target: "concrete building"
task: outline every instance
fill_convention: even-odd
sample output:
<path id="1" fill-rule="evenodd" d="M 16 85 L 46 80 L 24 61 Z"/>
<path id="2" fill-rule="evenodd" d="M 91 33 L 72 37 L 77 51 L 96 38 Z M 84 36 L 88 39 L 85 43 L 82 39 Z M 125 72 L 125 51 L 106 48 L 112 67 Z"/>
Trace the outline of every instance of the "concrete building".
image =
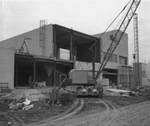
<path id="1" fill-rule="evenodd" d="M 124 69 L 127 69 L 132 68 L 128 66 L 128 36 L 125 32 L 119 44 L 114 52 L 111 57 L 108 63 L 107 62 L 105 69 L 104 67 L 103 77 L 109 79 L 110 86 L 112 83 L 119 84 L 120 84 L 120 78 L 121 80 L 119 72 L 121 68 L 123 70 L 122 72 L 126 70 Z M 107 32 L 103 35 L 102 36 L 102 41 L 101 43 L 103 51 L 102 54 L 102 56 L 103 58 L 105 54 L 106 55 L 107 50 L 109 47 L 111 43 L 111 38 L 110 40 L 111 35 L 114 35 L 115 34 L 117 30 L 114 30 L 112 31 Z M 101 35 L 102 34 L 95 34 L 97 35 L 93 35 L 96 37 L 100 37 Z M 129 76 L 129 73 L 126 75 Z M 123 77 L 122 74 L 121 76 Z M 129 79 L 128 82 L 129 84 Z"/>
<path id="2" fill-rule="evenodd" d="M 149 68 L 150 64 L 150 63 L 146 64 L 148 63 L 139 63 L 139 74 L 140 72 L 139 79 L 140 77 L 139 81 L 140 79 L 140 85 L 138 86 L 150 86 L 150 82 L 149 77 L 150 79 L 150 73 L 149 75 L 150 71 L 150 66 Z M 135 66 L 133 63 L 133 68 Z"/>
<path id="3" fill-rule="evenodd" d="M 14 37 L 0 42 L 0 88 L 10 88 L 8 89 L 20 88 L 35 87 L 36 82 L 45 82 L 46 86 L 57 86 L 60 84 L 61 76 L 68 75 L 69 71 L 74 68 L 75 61 L 86 62 L 92 62 L 93 58 L 93 52 L 89 51 L 89 47 L 94 44 L 93 43 L 97 42 L 94 48 L 96 52 L 95 59 L 96 63 L 100 63 L 101 59 L 101 46 L 100 39 L 96 37 L 79 32 L 59 25 L 53 24 L 46 25 L 45 22 L 42 22 L 40 28 L 36 29 Z M 68 59 L 62 57 L 61 52 L 64 49 L 69 52 Z M 28 80 L 31 75 L 33 83 L 30 85 Z"/>
<path id="4" fill-rule="evenodd" d="M 114 52 L 111 57 L 109 61 L 106 65 L 103 71 L 103 77 L 102 77 L 104 81 L 103 82 L 108 84 L 110 85 L 114 84 L 117 85 L 121 84 L 123 86 L 129 87 L 131 84 L 132 86 L 133 80 L 129 78 L 133 78 L 133 74 L 130 74 L 130 69 L 131 71 L 132 67 L 128 65 L 128 36 L 125 32 L 119 44 Z M 92 36 L 99 38 L 100 38 L 101 34 L 102 36 L 101 39 L 101 62 L 106 54 L 107 50 L 109 47 L 111 43 L 111 41 L 110 36 L 115 34 L 117 30 L 112 30 L 114 31 L 109 31 L 102 35 L 101 33 Z M 91 70 L 92 68 L 92 64 L 90 63 L 85 63 L 81 62 L 83 63 L 77 63 L 76 65 L 76 69 L 82 69 Z M 96 64 L 95 69 L 97 72 L 98 68 L 99 70 L 100 64 Z"/>
<path id="5" fill-rule="evenodd" d="M 35 87 L 35 82 L 45 82 L 46 86 L 59 86 L 60 82 L 63 77 L 68 75 L 69 71 L 74 68 L 79 69 L 92 69 L 92 65 L 93 57 L 95 58 L 96 65 L 95 69 L 98 70 L 101 61 L 102 61 L 105 54 L 111 42 L 110 37 L 112 35 L 116 32 L 116 30 L 107 32 L 100 38 L 98 37 L 102 34 L 88 35 L 75 30 L 64 27 L 59 25 L 53 24 L 46 25 L 45 22 L 42 22 L 40 28 L 38 28 L 20 35 L 14 37 L 0 42 L 0 88 L 7 88 L 11 89 L 18 88 L 24 88 L 31 87 L 28 80 L 31 75 L 33 83 L 34 85 L 31 86 Z M 119 77 L 118 72 L 120 67 L 124 67 L 128 68 L 128 36 L 125 32 L 120 43 L 111 57 L 105 68 L 103 72 L 103 77 L 108 79 L 110 83 L 118 84 L 120 78 Z M 88 50 L 95 42 L 97 43 L 94 48 L 95 50 L 95 56 L 93 52 Z M 65 54 L 62 53 L 64 50 Z"/>

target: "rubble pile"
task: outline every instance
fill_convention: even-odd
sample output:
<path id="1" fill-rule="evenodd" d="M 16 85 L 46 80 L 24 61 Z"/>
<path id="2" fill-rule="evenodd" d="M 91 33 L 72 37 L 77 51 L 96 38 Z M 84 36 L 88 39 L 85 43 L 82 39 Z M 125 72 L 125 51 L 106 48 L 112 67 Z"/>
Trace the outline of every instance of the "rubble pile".
<path id="1" fill-rule="evenodd" d="M 35 110 L 40 108 L 41 110 L 41 104 L 43 107 L 43 105 L 47 108 L 48 106 L 48 108 L 52 105 L 61 106 L 65 106 L 71 104 L 75 98 L 75 96 L 65 91 L 54 92 L 50 92 L 45 94 L 41 94 L 41 92 L 35 89 L 31 89 L 33 90 L 27 90 L 23 92 L 15 92 L 7 94 L 1 94 L 0 97 L 0 107 L 3 103 L 4 104 L 7 106 L 6 111 L 11 111 L 26 110 L 33 109 Z M 2 110 L 0 110 L 0 111 L 4 111 Z"/>
<path id="2" fill-rule="evenodd" d="M 17 92 L 9 93 L 4 94 L 6 93 L 1 93 L 0 96 L 0 107 L 1 105 L 4 109 L 5 108 L 5 110 L 1 110 L 0 108 L 1 113 L 3 111 L 16 110 L 14 111 L 19 110 L 28 110 L 34 108 L 34 102 L 43 101 L 44 99 L 48 99 L 48 97 L 42 94 L 37 90 L 27 90 L 21 93 Z M 5 107 L 4 106 L 5 104 Z"/>
<path id="3" fill-rule="evenodd" d="M 133 88 L 133 93 L 134 91 L 137 95 L 144 96 L 150 96 L 150 86 L 140 86 L 136 87 L 134 90 Z"/>
<path id="4" fill-rule="evenodd" d="M 1 94 L 0 99 L 1 100 L 5 99 L 6 101 L 6 99 L 9 100 L 13 100 L 17 99 L 18 100 L 22 98 L 26 98 L 30 100 L 31 101 L 40 101 L 41 100 L 49 98 L 47 96 L 40 93 L 41 92 L 35 89 L 31 89 L 33 90 L 27 90 L 23 92 L 20 93 L 16 92 L 5 94 Z"/>
<path id="5" fill-rule="evenodd" d="M 28 110 L 32 108 L 33 108 L 34 105 L 30 103 L 32 102 L 26 98 L 22 98 L 18 100 L 15 100 L 9 104 L 9 108 L 12 110 L 20 110 L 18 109 L 24 110 Z"/>

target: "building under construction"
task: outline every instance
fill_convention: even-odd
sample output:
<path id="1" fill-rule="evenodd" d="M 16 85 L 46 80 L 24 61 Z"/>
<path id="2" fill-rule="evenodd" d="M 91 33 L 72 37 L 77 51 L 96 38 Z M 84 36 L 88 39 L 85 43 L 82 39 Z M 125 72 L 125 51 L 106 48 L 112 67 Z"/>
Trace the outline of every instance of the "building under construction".
<path id="1" fill-rule="evenodd" d="M 25 88 L 30 87 L 29 82 L 29 78 L 31 75 L 34 84 L 38 82 L 45 82 L 45 87 L 54 86 L 58 86 L 60 83 L 61 79 L 60 79 L 62 75 L 68 75 L 69 71 L 74 68 L 78 69 L 82 69 L 83 65 L 79 65 L 79 63 L 90 64 L 88 67 L 92 64 L 93 58 L 93 52 L 88 49 L 95 43 L 94 49 L 95 51 L 94 55 L 94 59 L 96 63 L 100 64 L 110 44 L 110 36 L 116 32 L 112 31 L 106 33 L 102 38 L 98 38 L 100 34 L 92 35 L 88 35 L 84 33 L 62 26 L 55 24 L 51 24 L 47 25 L 45 21 L 42 20 L 40 23 L 40 27 L 31 31 L 25 33 L 3 41 L 0 44 L 0 88 L 6 88 L 10 89 L 19 88 Z M 118 68 L 123 67 L 129 68 L 128 65 L 128 35 L 125 33 L 122 38 L 120 43 L 107 64 L 103 72 L 103 78 L 107 78 L 110 83 L 114 83 L 117 85 L 120 79 L 118 77 Z M 129 80 L 127 83 L 130 84 Z M 64 51 L 66 53 L 61 53 Z M 33 84 L 33 89 L 35 86 Z"/>

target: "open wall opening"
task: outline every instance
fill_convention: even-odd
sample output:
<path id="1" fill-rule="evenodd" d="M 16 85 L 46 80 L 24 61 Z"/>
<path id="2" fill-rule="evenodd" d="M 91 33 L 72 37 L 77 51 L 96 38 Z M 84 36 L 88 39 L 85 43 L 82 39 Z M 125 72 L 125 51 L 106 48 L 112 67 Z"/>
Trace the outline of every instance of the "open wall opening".
<path id="1" fill-rule="evenodd" d="M 14 73 L 15 71 L 14 82 L 14 87 L 29 87 L 28 79 L 31 75 L 33 78 L 33 67 L 34 69 L 33 62 L 33 58 L 32 56 L 18 55 L 19 54 L 15 55 L 15 69 Z"/>
<path id="2" fill-rule="evenodd" d="M 67 60 L 71 59 L 70 58 L 70 50 L 61 48 L 59 50 L 60 59 Z"/>
<path id="3" fill-rule="evenodd" d="M 105 78 L 109 79 L 109 85 L 111 86 L 119 84 L 118 83 L 118 75 L 117 77 L 118 73 L 117 75 L 117 70 L 109 69 L 104 69 L 103 76 L 103 78 Z"/>
<path id="4" fill-rule="evenodd" d="M 74 61 L 89 62 L 93 62 L 93 57 L 95 58 L 95 62 L 98 62 L 99 64 L 101 57 L 101 52 L 100 45 L 101 47 L 100 40 L 101 39 L 92 36 L 90 35 L 85 34 L 62 26 L 57 25 L 53 25 L 53 34 L 54 42 L 53 40 L 54 48 L 54 57 L 56 57 L 56 59 L 60 59 L 60 49 L 63 49 L 68 50 L 69 54 L 69 57 L 68 57 L 70 61 Z M 94 43 L 94 45 L 91 51 L 90 49 Z"/>
<path id="5" fill-rule="evenodd" d="M 53 82 L 53 75 L 54 71 L 53 64 L 51 63 L 41 62 L 37 61 L 36 64 L 36 71 L 35 75 L 36 73 L 35 77 L 35 81 L 38 82 L 45 82 L 46 85 L 44 86 L 53 86 L 54 85 Z"/>
<path id="6" fill-rule="evenodd" d="M 58 63 L 57 61 L 56 68 L 56 73 L 55 86 L 59 86 L 63 80 L 63 78 L 64 80 L 66 76 L 68 79 L 68 73 L 69 73 L 72 68 L 73 70 L 73 64 L 72 64 Z"/>
<path id="7" fill-rule="evenodd" d="M 73 70 L 73 63 L 61 61 L 57 61 L 44 58 L 35 58 L 35 57 L 30 55 L 16 54 L 15 57 L 15 72 L 14 87 L 17 88 L 31 88 L 31 86 L 29 81 L 30 75 L 33 83 L 32 88 L 34 88 L 38 87 L 37 83 L 42 83 L 42 81 L 45 85 L 43 86 L 59 86 L 60 82 L 59 81 L 60 75 L 64 75 L 64 73 L 67 77 L 69 72 L 72 68 Z"/>
<path id="8" fill-rule="evenodd" d="M 18 88 L 29 87 L 31 87 L 29 80 L 30 76 L 33 84 L 32 87 L 36 87 L 36 82 L 45 82 L 45 86 L 53 86 L 53 79 L 54 73 L 53 62 L 49 62 L 45 60 L 41 60 L 37 59 L 30 55 L 16 54 L 15 57 L 15 73 L 14 82 L 14 86 Z"/>

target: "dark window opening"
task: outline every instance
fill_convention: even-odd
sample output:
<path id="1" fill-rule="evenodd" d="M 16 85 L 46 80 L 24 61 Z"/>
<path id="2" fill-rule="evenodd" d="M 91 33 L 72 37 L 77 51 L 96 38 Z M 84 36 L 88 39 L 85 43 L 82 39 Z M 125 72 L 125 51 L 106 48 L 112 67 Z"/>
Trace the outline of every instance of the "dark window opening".
<path id="1" fill-rule="evenodd" d="M 119 56 L 119 63 L 125 65 L 127 65 L 127 57 Z"/>

